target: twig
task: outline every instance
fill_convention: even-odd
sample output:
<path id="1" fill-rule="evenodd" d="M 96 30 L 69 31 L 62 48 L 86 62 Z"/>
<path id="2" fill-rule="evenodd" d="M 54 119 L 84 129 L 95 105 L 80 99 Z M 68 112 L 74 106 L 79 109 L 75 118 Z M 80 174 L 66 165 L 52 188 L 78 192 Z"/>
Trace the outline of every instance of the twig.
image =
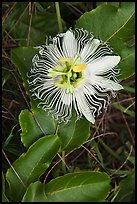
<path id="1" fill-rule="evenodd" d="M 132 152 L 133 148 L 133 146 L 131 146 L 130 151 L 125 161 L 114 173 L 110 175 L 111 177 L 119 171 L 127 162 Z"/>
<path id="2" fill-rule="evenodd" d="M 4 155 L 8 163 L 14 172 L 15 174 L 18 178 L 22 184 L 25 189 L 26 187 L 26 186 L 16 171 L 9 160 L 4 151 L 3 149 L 2 152 Z"/>
<path id="3" fill-rule="evenodd" d="M 55 167 L 55 166 L 61 162 L 62 160 L 62 158 L 59 158 L 61 159 L 57 161 L 51 168 L 46 175 L 44 181 L 45 184 L 47 179 L 47 178 L 50 173 Z M 71 151 L 65 155 L 65 158 L 74 151 L 73 149 L 72 151 Z"/>
<path id="4" fill-rule="evenodd" d="M 27 46 L 29 46 L 30 40 L 30 34 L 32 21 L 33 12 L 34 6 L 31 1 L 30 3 L 29 1 L 29 12 L 30 16 L 29 27 L 27 41 Z"/>
<path id="5" fill-rule="evenodd" d="M 105 168 L 94 155 L 83 145 L 81 145 L 89 154 L 90 155 L 97 161 L 104 170 L 108 173 L 106 169 Z"/>

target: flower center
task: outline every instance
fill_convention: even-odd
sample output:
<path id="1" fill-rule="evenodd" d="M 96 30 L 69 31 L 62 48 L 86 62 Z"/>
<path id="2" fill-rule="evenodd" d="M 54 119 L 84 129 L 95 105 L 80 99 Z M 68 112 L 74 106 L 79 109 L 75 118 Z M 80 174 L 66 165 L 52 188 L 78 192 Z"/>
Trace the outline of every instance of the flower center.
<path id="1" fill-rule="evenodd" d="M 59 64 L 61 64 L 53 68 L 50 68 L 48 71 L 48 76 L 55 78 L 55 85 L 56 85 L 61 88 L 66 88 L 66 93 L 70 93 L 72 94 L 74 92 L 73 89 L 78 86 L 80 85 L 80 84 L 83 80 L 82 72 L 86 67 L 86 65 L 84 64 L 78 64 L 78 62 L 80 59 L 81 58 L 77 55 L 75 55 L 74 59 L 68 58 L 60 58 L 59 60 Z"/>

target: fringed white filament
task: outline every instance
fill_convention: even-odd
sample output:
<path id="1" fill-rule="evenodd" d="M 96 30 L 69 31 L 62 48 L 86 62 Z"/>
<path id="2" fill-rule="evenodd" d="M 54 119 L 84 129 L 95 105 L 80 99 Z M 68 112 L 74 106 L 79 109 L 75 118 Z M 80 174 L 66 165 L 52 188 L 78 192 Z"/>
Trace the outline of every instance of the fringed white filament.
<path id="1" fill-rule="evenodd" d="M 30 91 L 34 99 L 38 99 L 41 101 L 38 106 L 43 108 L 44 110 L 48 110 L 58 121 L 62 122 L 69 121 L 72 115 L 72 110 L 75 109 L 77 115 L 77 119 L 79 119 L 84 115 L 86 119 L 93 123 L 95 122 L 95 116 L 100 114 L 107 106 L 110 102 L 111 96 L 115 97 L 115 90 L 119 90 L 122 89 L 122 86 L 118 86 L 118 82 L 117 77 L 119 73 L 119 69 L 115 66 L 110 67 L 107 71 L 99 69 L 94 71 L 92 77 L 90 74 L 92 67 L 90 69 L 90 64 L 95 63 L 100 60 L 104 59 L 103 57 L 112 55 L 112 51 L 109 46 L 105 43 L 97 39 L 94 39 L 93 35 L 87 31 L 83 29 L 76 29 L 72 32 L 71 28 L 68 32 L 59 34 L 55 37 L 53 39 L 49 38 L 50 44 L 47 38 L 46 45 L 38 46 L 39 50 L 39 55 L 35 55 L 32 61 L 33 65 L 28 76 L 28 82 L 30 86 Z M 74 89 L 74 93 L 66 93 L 66 88 L 61 88 L 55 85 L 57 78 L 51 78 L 47 75 L 48 69 L 53 68 L 59 64 L 59 58 L 74 58 L 75 54 L 80 56 L 80 63 L 86 64 L 89 69 L 89 74 L 87 69 L 83 71 L 83 75 L 85 79 L 82 84 Z"/>

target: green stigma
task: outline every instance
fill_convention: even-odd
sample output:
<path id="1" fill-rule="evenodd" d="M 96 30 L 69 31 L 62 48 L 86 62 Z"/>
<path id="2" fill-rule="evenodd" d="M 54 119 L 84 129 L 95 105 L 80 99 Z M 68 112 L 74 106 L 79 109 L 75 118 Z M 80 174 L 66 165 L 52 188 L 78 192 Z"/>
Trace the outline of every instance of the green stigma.
<path id="1" fill-rule="evenodd" d="M 68 58 L 60 58 L 58 61 L 60 65 L 55 66 L 54 68 L 50 68 L 48 71 L 48 76 L 52 78 L 56 78 L 56 79 L 55 84 L 57 86 L 61 88 L 66 88 L 66 92 L 67 94 L 71 93 L 71 95 L 74 91 L 74 88 L 78 87 L 81 83 L 83 81 L 82 72 L 86 67 L 86 65 L 84 64 L 77 64 L 80 59 L 81 58 L 77 55 L 75 55 L 74 59 Z M 57 78 L 55 77 L 59 77 Z"/>

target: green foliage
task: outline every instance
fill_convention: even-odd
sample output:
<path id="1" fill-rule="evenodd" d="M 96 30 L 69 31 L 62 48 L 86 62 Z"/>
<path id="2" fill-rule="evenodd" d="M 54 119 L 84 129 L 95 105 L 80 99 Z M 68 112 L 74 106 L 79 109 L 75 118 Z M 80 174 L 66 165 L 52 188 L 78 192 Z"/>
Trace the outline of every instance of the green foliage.
<path id="1" fill-rule="evenodd" d="M 57 177 L 58 178 L 52 180 L 48 183 L 44 185 L 39 182 L 35 182 L 35 183 L 30 185 L 27 190 L 26 193 L 23 198 L 23 202 L 38 201 L 39 195 L 38 193 L 36 194 L 35 192 L 41 192 L 41 201 L 46 202 L 46 198 L 49 202 L 100 202 L 105 200 L 105 199 L 108 195 L 110 188 L 110 179 L 108 175 L 104 173 L 85 171 L 82 172 L 70 173 L 63 176 Z M 35 200 L 31 200 L 33 196 Z"/>
<path id="2" fill-rule="evenodd" d="M 39 138 L 45 135 L 52 135 L 56 132 L 55 131 L 56 126 L 54 121 L 53 118 L 48 116 L 46 111 L 45 111 L 41 109 L 35 109 L 33 110 L 33 114 L 26 109 L 24 110 L 22 110 L 19 116 L 19 120 L 22 131 L 21 135 L 21 140 L 25 147 L 27 147 L 27 148 L 34 142 Z"/>
<path id="3" fill-rule="evenodd" d="M 3 147 L 5 154 L 14 153 L 18 158 L 17 160 L 11 159 L 11 163 L 6 159 L 10 167 L 6 173 L 6 179 L 8 183 L 5 188 L 5 181 L 4 174 L 2 174 L 2 201 L 5 202 L 69 202 L 101 202 L 105 201 L 118 202 L 134 202 L 135 183 L 135 173 L 133 169 L 129 173 L 127 169 L 131 169 L 134 164 L 134 156 L 127 155 L 129 164 L 124 164 L 122 151 L 126 140 L 121 138 L 127 138 L 129 134 L 133 141 L 132 134 L 126 120 L 126 128 L 122 129 L 116 118 L 116 123 L 111 117 L 102 124 L 101 128 L 92 126 L 90 131 L 90 124 L 84 117 L 77 121 L 75 113 L 68 123 L 59 123 L 53 118 L 51 114 L 37 107 L 39 100 L 34 100 L 30 93 L 29 86 L 27 82 L 28 77 L 28 73 L 32 65 L 32 59 L 35 54 L 38 54 L 38 49 L 33 47 L 44 44 L 46 35 L 55 36 L 58 32 L 58 23 L 53 2 L 11 2 L 7 2 L 4 9 L 9 8 L 3 17 L 3 35 L 5 34 L 17 48 L 11 50 L 11 55 L 10 59 L 5 53 L 6 48 L 11 48 L 7 40 L 4 52 L 5 60 L 9 67 L 9 58 L 12 64 L 9 70 L 14 64 L 21 77 L 26 93 L 30 100 L 30 104 L 27 109 L 21 110 L 16 122 L 13 125 L 7 139 L 4 139 Z M 119 65 L 120 71 L 119 79 L 123 80 L 128 78 L 134 74 L 135 54 L 134 38 L 135 26 L 134 24 L 135 2 L 100 2 L 96 3 L 92 2 L 64 2 L 60 4 L 61 16 L 64 16 L 68 21 L 64 23 L 64 19 L 62 20 L 63 24 L 63 29 L 66 30 L 65 25 L 76 22 L 75 27 L 84 28 L 93 33 L 94 37 L 100 39 L 109 43 L 115 54 L 121 56 L 121 60 Z M 75 164 L 73 155 L 66 159 L 65 156 L 78 148 L 87 141 L 91 134 L 95 137 L 91 143 L 87 143 L 88 148 L 90 145 L 89 155 L 86 154 L 84 162 L 80 151 L 75 157 L 80 159 Z M 18 118 L 21 129 L 20 138 L 26 149 L 25 153 L 17 152 L 12 143 L 13 138 L 13 131 L 17 124 Z M 128 176 L 117 183 L 116 189 L 112 189 L 113 187 L 109 173 L 110 172 L 109 165 L 114 167 L 112 173 L 116 171 L 118 162 L 123 162 L 123 166 L 126 170 L 120 170 L 116 173 L 121 176 L 122 172 Z M 135 114 L 134 110 L 128 110 L 135 104 L 131 99 L 129 104 L 124 104 L 113 103 L 112 106 L 121 111 L 123 115 L 129 117 L 132 122 Z M 118 136 L 118 144 L 109 138 L 106 144 L 101 138 L 97 138 L 100 134 L 107 135 L 106 130 L 109 132 L 108 121 L 111 123 L 110 134 L 115 126 L 118 130 L 117 136 Z M 62 156 L 55 164 L 57 170 L 51 167 L 53 159 L 60 151 L 63 151 Z M 12 75 L 4 73 L 2 87 L 6 87 Z M 125 88 L 128 97 L 135 92 L 135 88 L 127 84 Z M 50 175 L 46 184 L 43 181 L 43 177 L 49 167 L 49 171 L 46 176 Z M 10 104 L 6 111 L 10 113 L 10 106 L 14 100 L 10 100 Z M 62 160 L 62 170 L 56 165 Z M 108 173 L 101 172 L 100 164 Z M 65 163 L 67 163 L 67 170 L 63 171 Z M 119 147 L 118 145 L 122 140 L 123 146 Z M 110 190 L 114 192 L 114 196 L 110 195 Z M 116 161 L 116 168 L 112 161 Z M 55 174 L 52 174 L 51 170 L 55 170 Z M 111 143 L 112 141 L 114 149 L 112 150 Z M 80 166 L 79 161 L 84 163 Z M 125 134 L 125 129 L 129 132 Z M 124 93 L 121 97 L 123 100 Z M 69 167 L 69 159 L 71 161 Z M 78 169 L 78 173 L 74 171 Z M 91 169 L 95 171 L 88 171 Z"/>
<path id="4" fill-rule="evenodd" d="M 16 12 L 12 14 L 12 17 L 10 21 L 11 21 L 14 26 L 13 27 L 11 31 L 12 36 L 16 39 L 18 39 L 20 46 L 25 46 L 29 45 L 34 46 L 44 44 L 46 35 L 55 35 L 58 31 L 58 25 L 56 15 L 56 13 L 53 13 L 46 11 L 46 13 L 44 7 L 43 9 L 39 2 L 35 2 L 35 4 L 31 5 L 30 4 L 28 8 L 28 4 L 29 3 L 25 2 L 23 4 L 20 2 L 19 1 L 17 5 L 16 3 Z M 11 26 L 9 23 L 5 22 L 5 28 L 8 30 L 10 30 Z M 22 14 L 19 20 L 18 16 L 21 14 Z"/>
<path id="5" fill-rule="evenodd" d="M 31 183 L 27 189 L 26 192 L 23 197 L 22 202 L 46 202 L 48 201 L 47 197 L 45 193 L 45 185 L 40 182 L 41 181 L 36 181 L 35 183 Z"/>
<path id="6" fill-rule="evenodd" d="M 134 41 L 135 25 L 135 21 L 134 17 L 135 11 L 135 3 L 133 2 L 121 2 L 121 4 L 117 7 L 109 3 L 106 3 L 102 4 L 95 9 L 89 12 L 84 13 L 78 20 L 76 24 L 76 27 L 84 28 L 93 33 L 94 36 L 104 41 L 108 41 L 110 45 L 113 49 L 114 53 L 117 54 L 121 56 L 121 61 L 119 65 L 120 71 L 121 69 L 120 75 L 120 79 L 125 79 L 134 74 L 134 72 L 135 66 L 134 68 L 135 60 L 135 49 L 134 45 L 130 45 L 129 41 Z"/>
<path id="7" fill-rule="evenodd" d="M 9 135 L 3 145 L 3 149 L 5 149 L 6 148 L 13 137 L 13 131 L 16 126 L 18 125 L 16 124 L 11 130 L 10 134 Z"/>
<path id="8" fill-rule="evenodd" d="M 60 201 L 69 202 L 94 202 L 92 201 L 96 202 L 103 201 L 107 196 L 109 191 L 110 185 L 110 179 L 108 175 L 104 173 L 92 172 L 88 171 L 90 172 L 79 172 L 67 174 L 61 177 L 54 179 L 47 184 L 46 183 L 45 189 L 49 202 L 56 202 L 54 201 L 62 202 Z"/>
<path id="9" fill-rule="evenodd" d="M 116 192 L 116 196 L 113 200 L 113 202 L 134 202 L 135 196 L 135 171 L 131 171 L 133 172 L 130 172 L 128 176 L 120 182 L 119 186 L 118 187 Z"/>
<path id="10" fill-rule="evenodd" d="M 135 117 L 135 112 L 130 110 L 129 110 L 121 105 L 119 104 L 112 104 L 112 106 L 116 109 L 121 111 L 127 114 L 132 117 Z"/>
<path id="11" fill-rule="evenodd" d="M 66 124 L 67 123 L 63 123 L 59 125 L 57 133 L 61 141 L 61 146 L 63 150 L 69 150 L 69 151 L 79 147 L 89 138 L 90 134 L 90 123 L 84 118 L 79 119 L 81 120 L 76 121 L 76 116 L 74 115 L 71 120 Z"/>
<path id="12" fill-rule="evenodd" d="M 11 55 L 11 60 L 14 65 L 15 65 L 19 72 L 22 78 L 24 87 L 25 87 L 27 93 L 31 98 L 31 95 L 29 93 L 29 89 L 27 81 L 27 74 L 30 69 L 32 65 L 32 59 L 34 55 L 38 53 L 38 49 L 31 47 L 21 47 L 13 49 L 12 48 Z"/>
<path id="13" fill-rule="evenodd" d="M 38 179 L 45 171 L 49 166 L 52 160 L 56 154 L 59 148 L 60 144 L 59 138 L 56 136 L 46 136 L 41 138 L 31 145 L 27 152 L 22 154 L 13 164 L 13 168 L 8 169 L 6 176 L 8 183 L 9 183 L 11 200 L 14 201 L 20 201 L 28 185 L 33 182 L 38 180 Z"/>
<path id="14" fill-rule="evenodd" d="M 2 202 L 9 202 L 9 201 L 5 194 L 5 180 L 3 172 L 2 173 Z"/>

